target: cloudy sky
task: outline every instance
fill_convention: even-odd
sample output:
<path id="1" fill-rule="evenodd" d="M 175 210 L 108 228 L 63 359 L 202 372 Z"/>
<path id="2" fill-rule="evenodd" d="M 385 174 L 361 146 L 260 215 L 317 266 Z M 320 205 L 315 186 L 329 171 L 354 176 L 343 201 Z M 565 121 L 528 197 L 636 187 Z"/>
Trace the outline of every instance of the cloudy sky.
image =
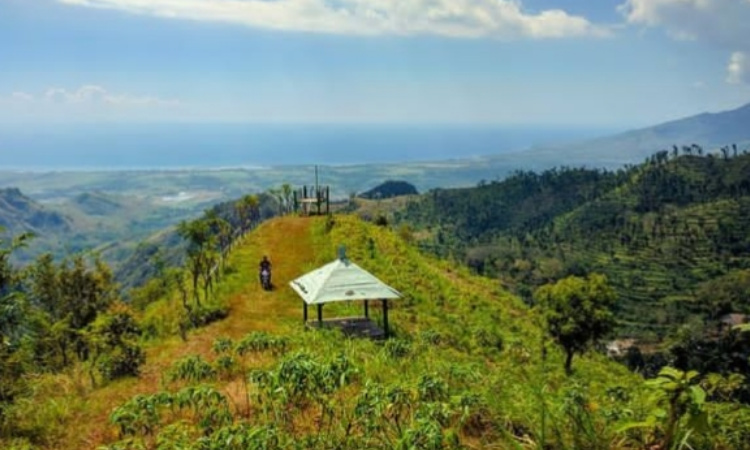
<path id="1" fill-rule="evenodd" d="M 0 0 L 0 124 L 30 123 L 184 121 L 497 123 L 533 125 L 640 126 L 702 112 L 734 108 L 750 101 L 750 0 L 85 0 Z"/>

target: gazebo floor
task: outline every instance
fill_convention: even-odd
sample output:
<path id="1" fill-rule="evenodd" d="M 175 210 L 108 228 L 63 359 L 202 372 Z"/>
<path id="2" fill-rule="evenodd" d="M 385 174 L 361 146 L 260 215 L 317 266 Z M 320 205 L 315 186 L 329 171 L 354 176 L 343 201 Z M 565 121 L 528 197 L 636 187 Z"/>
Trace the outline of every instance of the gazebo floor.
<path id="1" fill-rule="evenodd" d="M 339 328 L 346 336 L 355 337 L 361 337 L 379 340 L 385 338 L 385 332 L 371 319 L 364 317 L 346 317 L 342 318 L 334 318 L 323 320 L 321 323 L 316 320 L 305 323 L 308 327 L 316 329 L 321 328 Z"/>

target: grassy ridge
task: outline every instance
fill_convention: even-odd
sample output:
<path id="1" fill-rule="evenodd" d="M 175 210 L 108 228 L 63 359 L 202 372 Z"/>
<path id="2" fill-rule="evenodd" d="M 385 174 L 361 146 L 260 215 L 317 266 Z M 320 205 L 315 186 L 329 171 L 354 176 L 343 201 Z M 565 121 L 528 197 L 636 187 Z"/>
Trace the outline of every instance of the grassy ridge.
<path id="1" fill-rule="evenodd" d="M 53 448 L 400 448 L 643 448 L 658 431 L 658 423 L 645 430 L 618 431 L 623 424 L 645 420 L 654 407 L 640 377 L 594 353 L 579 360 L 572 378 L 563 374 L 563 354 L 549 341 L 544 346 L 537 315 L 493 281 L 476 276 L 450 262 L 424 256 L 389 229 L 368 224 L 350 216 L 334 216 L 329 220 L 288 217 L 270 220 L 248 235 L 230 256 L 230 268 L 219 285 L 216 299 L 231 308 L 227 318 L 189 334 L 185 343 L 176 337 L 158 337 L 147 343 L 147 362 L 139 378 L 119 381 L 93 389 L 78 372 L 38 379 L 37 392 L 20 410 L 24 428 L 38 430 L 41 447 Z M 332 259 L 339 245 L 346 245 L 350 258 L 406 295 L 393 303 L 391 322 L 398 337 L 384 344 L 343 337 L 337 333 L 305 331 L 301 323 L 301 301 L 287 285 L 288 281 Z M 170 317 L 179 313 L 179 300 L 171 297 L 150 306 L 141 322 L 162 319 L 166 331 Z M 256 280 L 256 263 L 264 253 L 274 261 L 275 292 L 261 291 Z M 723 431 L 704 437 L 690 438 L 691 444 L 712 443 L 710 448 L 731 448 L 739 437 Z M 325 305 L 325 316 L 360 314 L 361 305 L 340 303 Z M 735 410 L 714 421 L 724 426 L 739 414 Z"/>

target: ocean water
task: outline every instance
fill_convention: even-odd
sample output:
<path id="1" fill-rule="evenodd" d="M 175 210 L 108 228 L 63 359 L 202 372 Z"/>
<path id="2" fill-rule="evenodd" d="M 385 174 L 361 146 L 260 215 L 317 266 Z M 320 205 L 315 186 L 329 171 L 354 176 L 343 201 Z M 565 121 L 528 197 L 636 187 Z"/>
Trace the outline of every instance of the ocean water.
<path id="1" fill-rule="evenodd" d="M 121 125 L 107 124 L 103 125 L 47 126 L 0 126 L 0 170 L 99 170 L 246 167 L 309 164 L 333 165 L 390 163 L 468 158 L 519 151 L 535 146 L 595 137 L 607 134 L 610 130 L 586 128 L 514 127 L 483 125 L 361 125 L 338 124 L 313 125 L 307 124 L 161 124 Z"/>

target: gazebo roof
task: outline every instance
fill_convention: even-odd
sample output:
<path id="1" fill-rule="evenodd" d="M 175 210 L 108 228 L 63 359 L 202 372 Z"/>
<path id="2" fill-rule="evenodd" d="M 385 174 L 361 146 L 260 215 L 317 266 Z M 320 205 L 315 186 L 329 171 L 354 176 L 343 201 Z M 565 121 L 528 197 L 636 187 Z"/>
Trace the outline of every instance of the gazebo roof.
<path id="1" fill-rule="evenodd" d="M 373 275 L 352 262 L 343 255 L 340 258 L 308 273 L 290 282 L 290 286 L 298 293 L 307 304 L 320 304 L 339 301 L 379 299 L 393 299 L 402 297 L 399 292 L 381 281 Z"/>

